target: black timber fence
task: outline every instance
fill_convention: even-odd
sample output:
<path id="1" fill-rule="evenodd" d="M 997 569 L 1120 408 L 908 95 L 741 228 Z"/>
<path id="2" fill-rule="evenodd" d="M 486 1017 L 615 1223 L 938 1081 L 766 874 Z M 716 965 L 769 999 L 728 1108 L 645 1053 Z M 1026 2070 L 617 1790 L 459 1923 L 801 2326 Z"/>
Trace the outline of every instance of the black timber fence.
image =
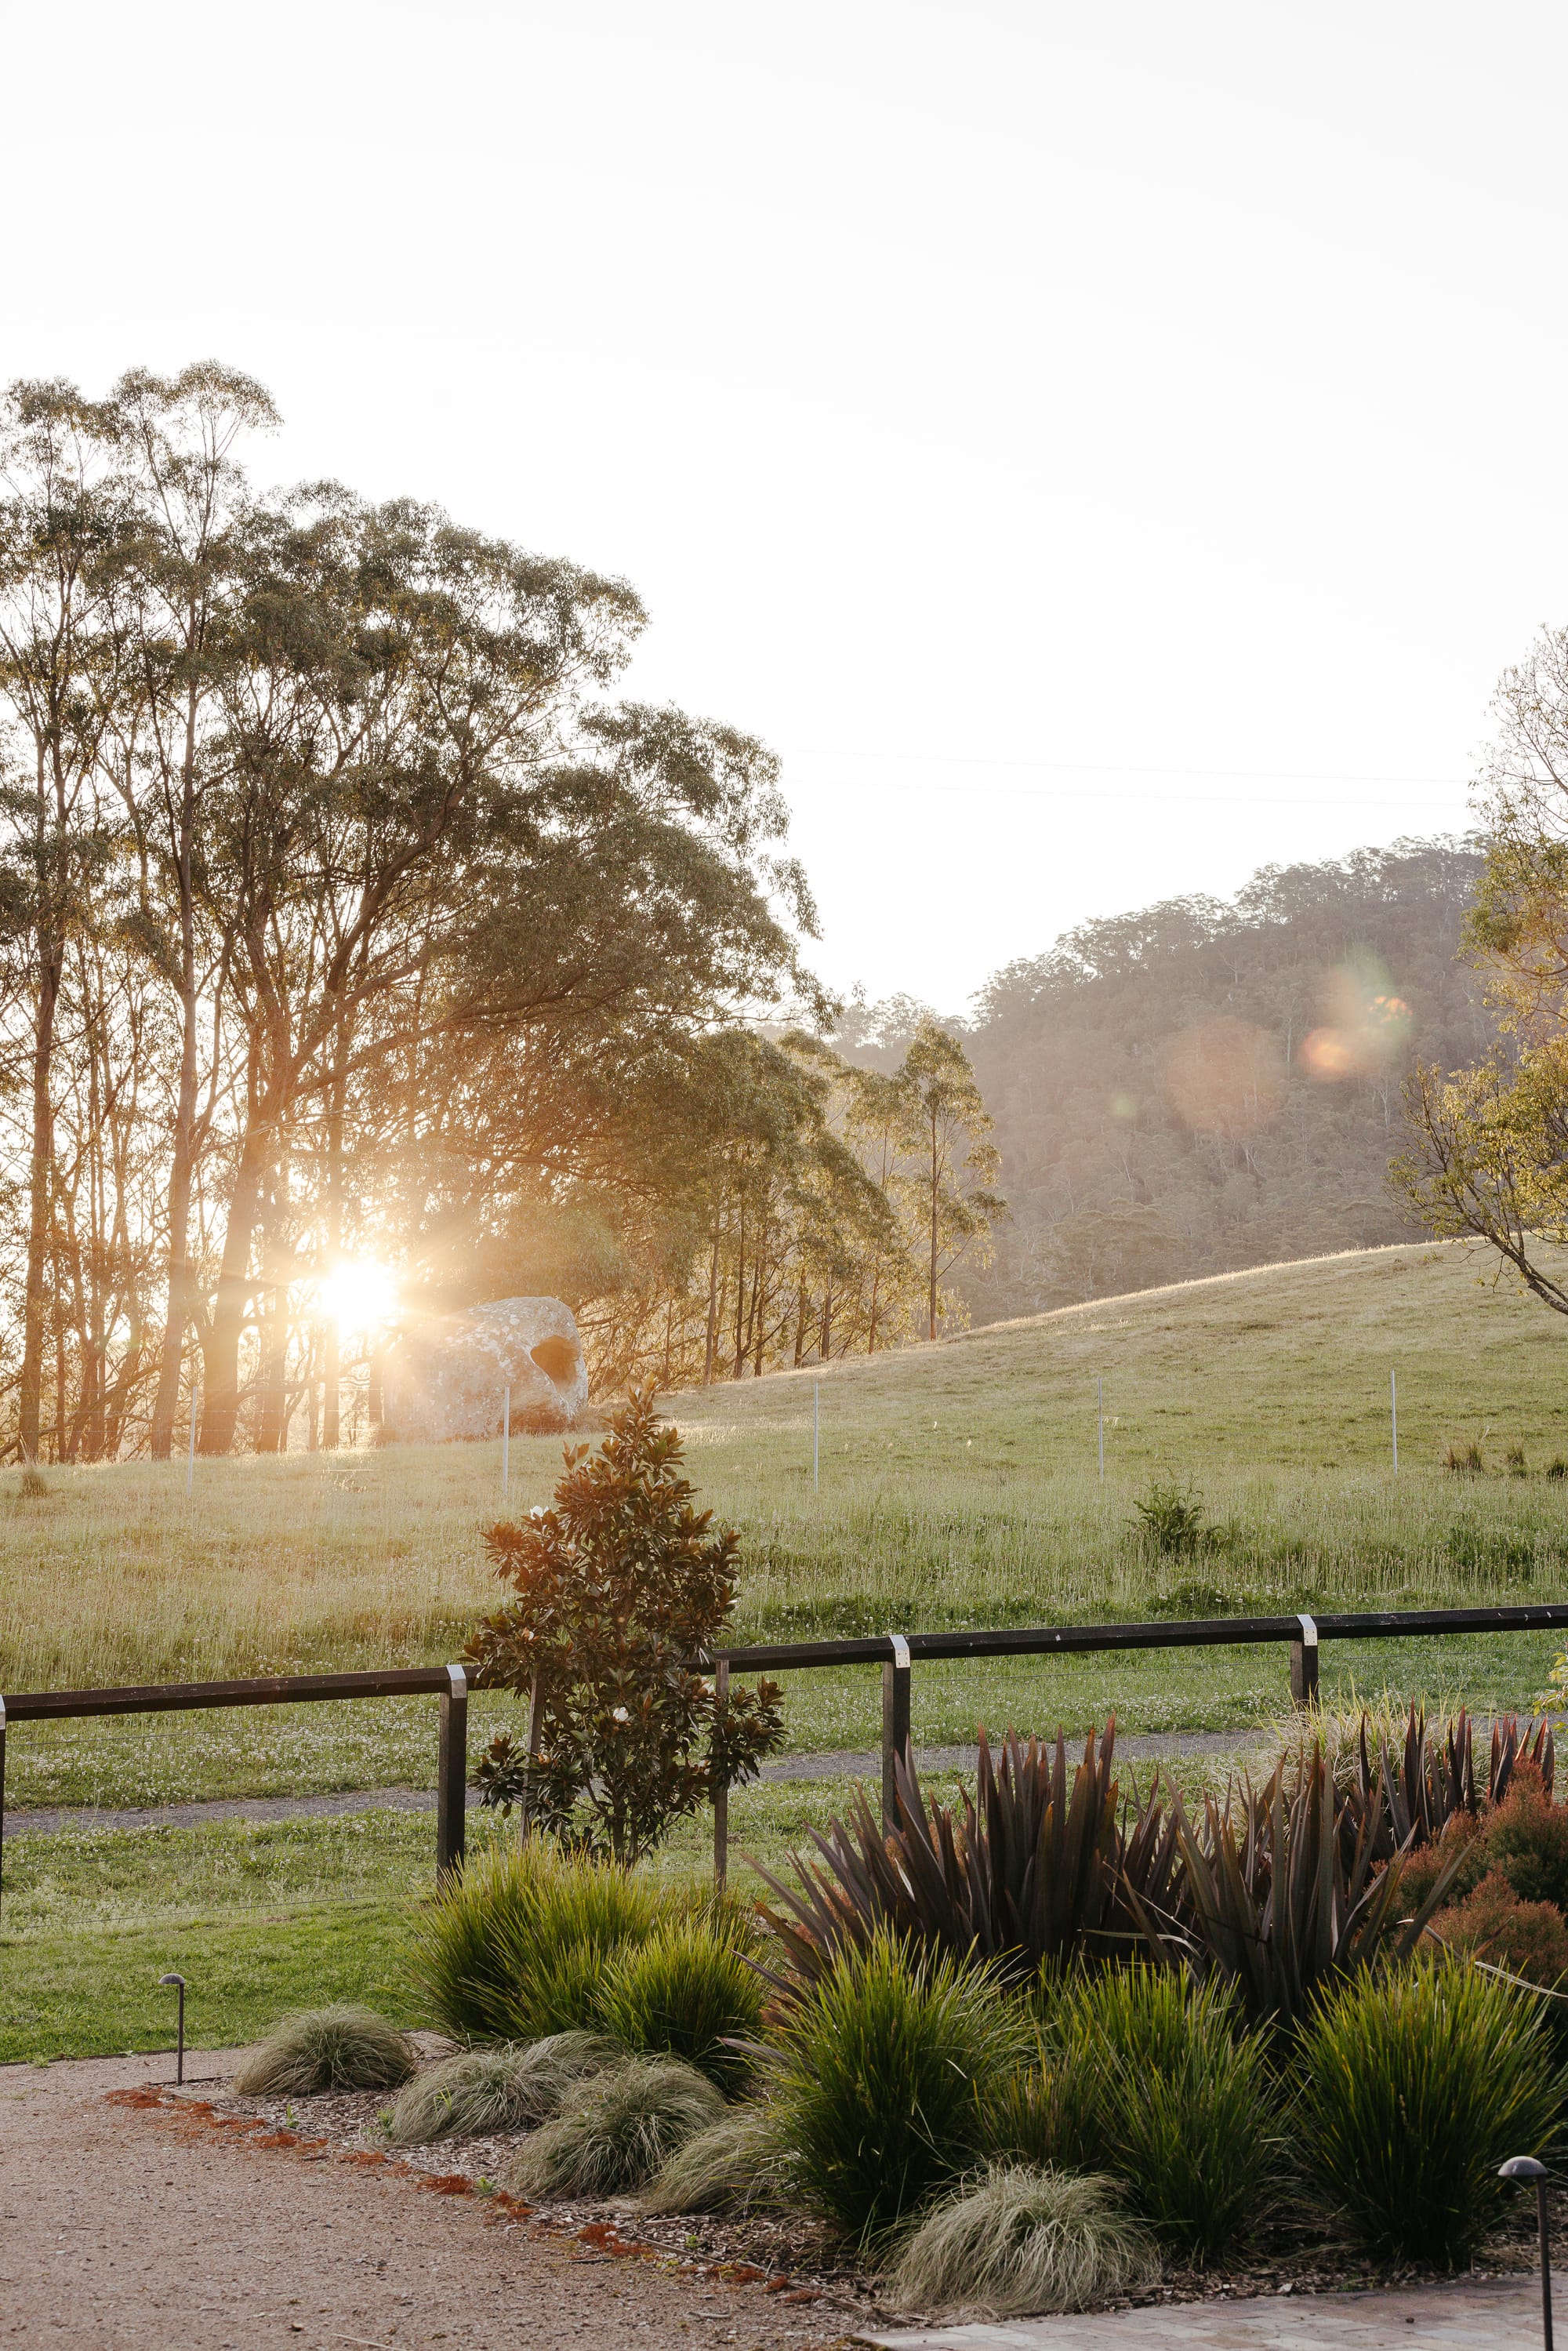
<path id="1" fill-rule="evenodd" d="M 911 1739 L 913 1672 L 915 1663 L 1272 1644 L 1289 1647 L 1291 1691 L 1297 1707 L 1312 1708 L 1318 1700 L 1322 1643 L 1568 1630 L 1568 1602 L 1479 1608 L 1338 1613 L 901 1634 L 717 1648 L 693 1663 L 714 1675 L 721 1695 L 734 1674 L 876 1665 L 883 1675 L 881 1781 L 883 1820 L 895 1822 L 894 1766 Z M 4 1855 L 5 1740 L 8 1728 L 24 1722 L 229 1707 L 433 1695 L 439 1700 L 435 1819 L 437 1875 L 461 1869 L 465 1853 L 467 1679 L 464 1667 L 455 1665 L 93 1690 L 25 1693 L 0 1697 L 0 1872 Z M 715 1790 L 715 1872 L 721 1885 L 727 1873 L 728 1790 Z"/>

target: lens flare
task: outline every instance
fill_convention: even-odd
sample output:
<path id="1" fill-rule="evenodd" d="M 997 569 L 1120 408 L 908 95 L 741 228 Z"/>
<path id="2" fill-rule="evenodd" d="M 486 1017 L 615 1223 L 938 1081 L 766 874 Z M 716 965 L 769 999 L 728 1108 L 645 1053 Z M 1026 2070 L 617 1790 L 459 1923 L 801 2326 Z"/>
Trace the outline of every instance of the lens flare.
<path id="1" fill-rule="evenodd" d="M 346 1332 L 363 1332 L 388 1319 L 396 1308 L 398 1292 L 395 1278 L 387 1268 L 371 1259 L 344 1259 L 319 1285 L 318 1293 L 322 1311 Z"/>
<path id="2" fill-rule="evenodd" d="M 1370 952 L 1361 951 L 1324 975 L 1322 992 L 1327 1022 L 1307 1033 L 1299 1050 L 1300 1064 L 1314 1078 L 1331 1081 L 1355 1075 L 1372 1075 L 1389 1066 L 1411 1035 L 1415 1019 L 1409 1002 L 1393 991 L 1385 967 Z"/>

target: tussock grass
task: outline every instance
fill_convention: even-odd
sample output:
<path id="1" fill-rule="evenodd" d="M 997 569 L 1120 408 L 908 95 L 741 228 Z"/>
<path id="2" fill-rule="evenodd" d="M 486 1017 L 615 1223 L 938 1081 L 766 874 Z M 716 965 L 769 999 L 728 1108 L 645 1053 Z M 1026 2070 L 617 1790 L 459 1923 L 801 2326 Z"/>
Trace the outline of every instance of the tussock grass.
<path id="1" fill-rule="evenodd" d="M 414 2050 L 406 2036 L 371 2009 L 346 2002 L 286 2017 L 237 2069 L 233 2086 L 239 2096 L 306 2095 L 332 2092 L 396 2088 L 409 2080 L 415 2068 Z"/>
<path id="2" fill-rule="evenodd" d="M 617 2062 L 622 2053 L 614 2042 L 587 2032 L 572 2030 L 529 2043 L 462 2052 L 422 2070 L 401 2090 L 388 2118 L 387 2136 L 396 2145 L 424 2145 L 450 2137 L 482 2136 L 532 2127 L 555 2116 L 563 2099 L 585 2077 Z"/>
<path id="3" fill-rule="evenodd" d="M 787 2164 L 777 2118 L 766 2104 L 748 2102 L 737 2105 L 675 2150 L 638 2199 L 642 2210 L 661 2215 L 747 2210 L 787 2205 L 789 2199 Z"/>
<path id="4" fill-rule="evenodd" d="M 1218 1980 L 1199 1986 L 1184 1973 L 1137 1965 L 1083 1978 L 1070 1989 L 1052 2021 L 1051 2032 L 1064 2050 L 1063 2069 L 1075 2087 L 1077 2154 L 1126 2181 L 1134 2209 L 1152 2225 L 1159 2238 L 1201 2266 L 1231 2250 L 1266 2213 L 1280 2175 L 1281 2157 L 1264 2036 L 1247 2028 L 1230 1988 Z"/>
<path id="5" fill-rule="evenodd" d="M 1071 2312 L 1152 2285 L 1160 2272 L 1158 2256 L 1150 2235 L 1122 2208 L 1113 2181 L 1017 2165 L 992 2165 L 980 2181 L 935 2207 L 909 2239 L 891 2273 L 891 2292 L 903 2308 L 983 2318 Z"/>
<path id="6" fill-rule="evenodd" d="M 760 2032 L 765 1990 L 761 1978 L 732 1939 L 723 1939 L 700 1919 L 673 1918 L 664 1922 L 643 1942 L 622 1950 L 609 1964 L 598 1999 L 598 2010 L 608 2030 L 632 2051 L 670 2053 L 685 2058 L 729 2093 L 737 2088 L 750 2069 L 746 2054 L 727 2044 L 735 2041 L 755 2041 Z"/>
<path id="7" fill-rule="evenodd" d="M 1514 2154 L 1544 2157 L 1562 2119 L 1565 2085 L 1552 2057 L 1541 2001 L 1461 1960 L 1424 1959 L 1407 1969 L 1354 1979 L 1325 2002 L 1301 2038 L 1298 2129 L 1301 2157 L 1321 2197 L 1357 2240 L 1380 2257 L 1457 2266 L 1469 2257 L 1495 2220 L 1504 2195 L 1497 2167 Z"/>
<path id="8" fill-rule="evenodd" d="M 460 2039 L 523 2041 L 599 2025 L 607 1966 L 626 1946 L 644 1942 L 670 1909 L 670 1901 L 645 1880 L 560 1851 L 544 1839 L 530 1836 L 491 1849 L 441 1891 L 423 1915 L 413 1938 L 412 1966 L 433 2015 L 444 2030 Z"/>
<path id="9" fill-rule="evenodd" d="M 542 2126 L 526 2143 L 511 2174 L 511 2184 L 526 2196 L 538 2200 L 606 2197 L 641 2187 L 664 2166 L 675 2150 L 717 2121 L 724 2112 L 722 2097 L 706 2076 L 677 2058 L 633 2056 L 582 2082 L 568 2094 L 554 2119 Z"/>
<path id="10" fill-rule="evenodd" d="M 882 1928 L 864 1949 L 848 1952 L 783 2021 L 771 2069 L 771 2094 L 794 2178 L 802 2191 L 847 2237 L 865 2244 L 885 2234 L 986 2150 L 987 2103 L 997 2081 L 1017 2067 L 1030 2027 L 1019 2004 L 1004 1997 L 988 1970 L 909 1951 Z"/>

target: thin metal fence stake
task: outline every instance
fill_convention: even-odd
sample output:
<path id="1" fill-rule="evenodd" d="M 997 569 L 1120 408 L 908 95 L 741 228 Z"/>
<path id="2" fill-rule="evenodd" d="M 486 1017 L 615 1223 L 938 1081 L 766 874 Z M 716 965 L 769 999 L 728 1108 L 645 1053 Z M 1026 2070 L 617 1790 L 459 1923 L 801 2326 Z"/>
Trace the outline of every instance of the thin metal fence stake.
<path id="1" fill-rule="evenodd" d="M 1103 1482 L 1105 1471 L 1104 1454 L 1103 1384 L 1102 1374 L 1097 1379 L 1098 1462 L 1100 1482 Z"/>
<path id="2" fill-rule="evenodd" d="M 820 1491 L 820 1382 L 813 1382 L 813 1448 L 812 1458 L 813 1491 Z"/>
<path id="3" fill-rule="evenodd" d="M 1397 1475 L 1399 1468 L 1396 1372 L 1391 1368 L 1390 1378 L 1392 1456 L 1393 1474 Z"/>
<path id="4" fill-rule="evenodd" d="M 502 1438 L 502 1489 L 504 1500 L 507 1498 L 509 1489 L 509 1438 L 510 1418 L 510 1387 L 508 1384 L 504 1392 L 504 1407 Z"/>
<path id="5" fill-rule="evenodd" d="M 159 1979 L 161 1987 L 172 1986 L 177 1988 L 177 2085 L 183 2085 L 184 2048 L 184 2018 L 186 1981 L 183 1975 L 177 1972 L 167 1972 Z"/>
<path id="6" fill-rule="evenodd" d="M 193 1494 L 197 1416 L 197 1400 L 195 1387 L 193 1382 L 190 1416 L 186 1488 L 187 1499 Z"/>

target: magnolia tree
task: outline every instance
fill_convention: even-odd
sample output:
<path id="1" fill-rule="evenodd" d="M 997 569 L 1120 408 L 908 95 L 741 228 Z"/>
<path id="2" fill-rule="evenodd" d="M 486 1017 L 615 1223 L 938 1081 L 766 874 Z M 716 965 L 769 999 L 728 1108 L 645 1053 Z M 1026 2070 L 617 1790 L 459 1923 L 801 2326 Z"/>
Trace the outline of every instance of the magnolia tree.
<path id="1" fill-rule="evenodd" d="M 709 1799 L 716 1785 L 746 1782 L 783 1736 L 779 1689 L 769 1680 L 721 1697 L 700 1666 L 733 1619 L 737 1534 L 711 1531 L 713 1512 L 695 1510 L 679 1432 L 655 1411 L 651 1387 L 633 1394 L 597 1450 L 570 1446 L 551 1507 L 487 1531 L 486 1550 L 512 1598 L 480 1625 L 465 1656 L 477 1687 L 509 1688 L 530 1702 L 527 1743 L 504 1734 L 492 1742 L 475 1772 L 485 1804 L 519 1808 L 531 1823 L 577 1846 L 630 1864 Z"/>

